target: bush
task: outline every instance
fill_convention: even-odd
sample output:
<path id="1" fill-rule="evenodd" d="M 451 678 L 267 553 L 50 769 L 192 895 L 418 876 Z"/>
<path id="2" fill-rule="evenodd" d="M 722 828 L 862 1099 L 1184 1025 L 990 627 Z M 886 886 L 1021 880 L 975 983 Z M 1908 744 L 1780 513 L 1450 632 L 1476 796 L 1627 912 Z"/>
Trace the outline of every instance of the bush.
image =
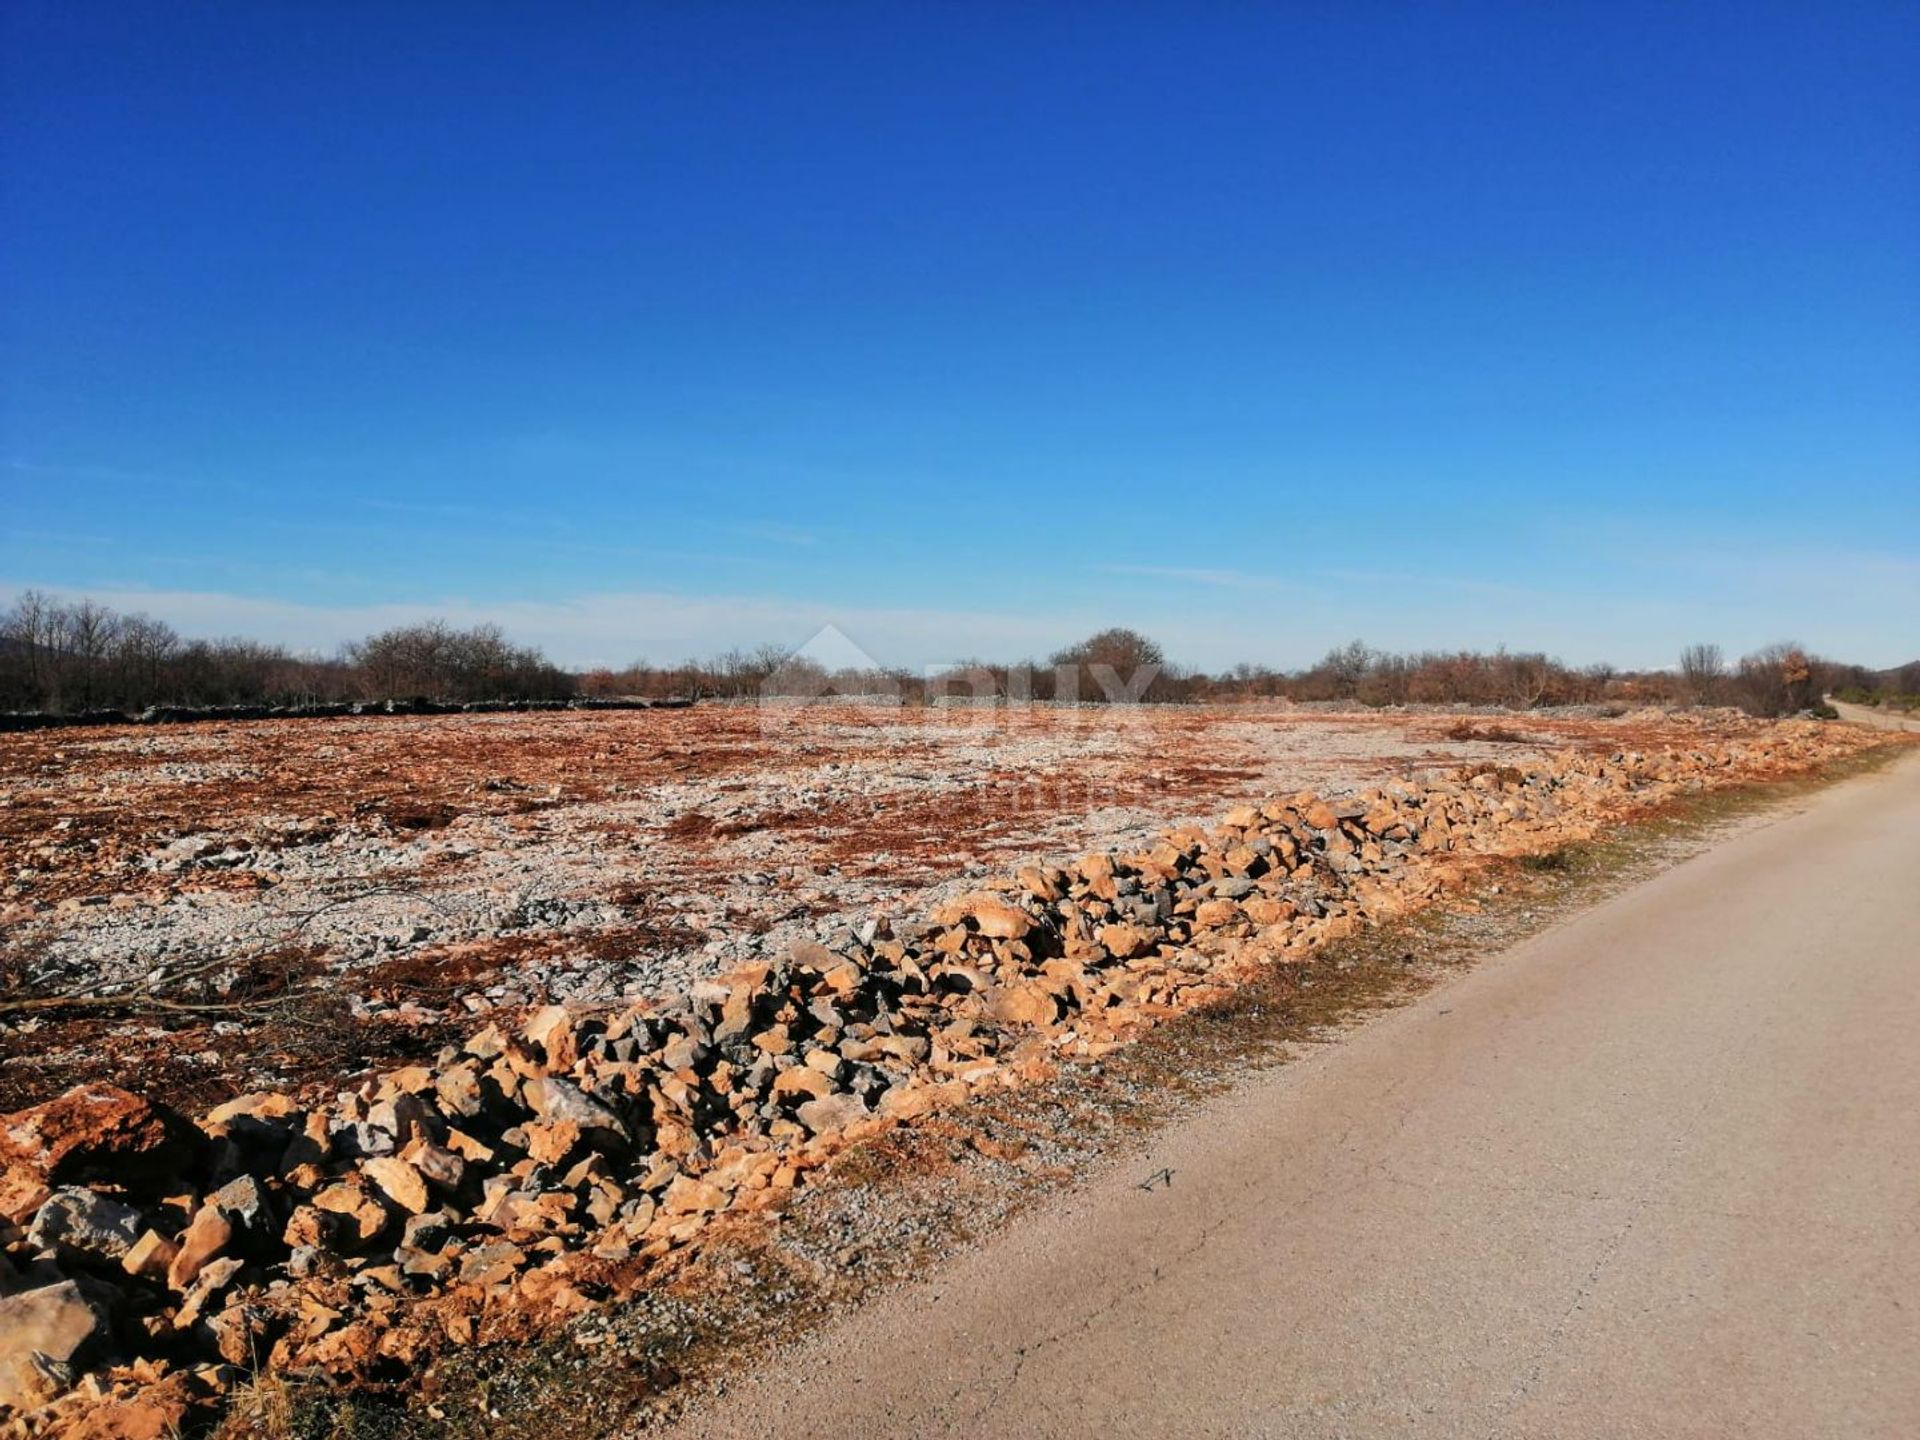
<path id="1" fill-rule="evenodd" d="M 416 697 L 455 702 L 503 699 L 566 699 L 577 690 L 572 677 L 551 664 L 538 650 L 510 645 L 499 626 L 482 624 L 462 631 L 436 620 L 386 631 L 347 647 L 344 657 L 359 673 L 362 692 L 367 698 Z"/>
<path id="2" fill-rule="evenodd" d="M 1176 678 L 1169 672 L 1164 652 L 1156 642 L 1128 628 L 1111 628 L 1053 654 L 1050 698 L 1108 703 L 1131 701 L 1164 701 L 1172 698 Z"/>

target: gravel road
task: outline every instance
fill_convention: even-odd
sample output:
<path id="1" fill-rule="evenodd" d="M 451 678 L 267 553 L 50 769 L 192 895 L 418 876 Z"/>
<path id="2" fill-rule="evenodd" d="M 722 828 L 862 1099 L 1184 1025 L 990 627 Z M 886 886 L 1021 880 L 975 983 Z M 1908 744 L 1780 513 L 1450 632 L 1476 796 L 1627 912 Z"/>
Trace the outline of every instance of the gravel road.
<path id="1" fill-rule="evenodd" d="M 1909 713 L 1839 701 L 1829 696 L 1826 700 L 1845 722 L 1876 729 L 1915 732 L 1920 730 L 1920 717 Z"/>
<path id="2" fill-rule="evenodd" d="M 681 1424 L 685 1436 L 861 1434 L 871 1436 L 1905 1436 L 1920 1434 L 1920 1046 L 1920 758 L 1840 787 L 1544 934 L 1297 1064 L 1255 1078 L 1157 1139 L 1151 1154 L 793 1350 Z"/>

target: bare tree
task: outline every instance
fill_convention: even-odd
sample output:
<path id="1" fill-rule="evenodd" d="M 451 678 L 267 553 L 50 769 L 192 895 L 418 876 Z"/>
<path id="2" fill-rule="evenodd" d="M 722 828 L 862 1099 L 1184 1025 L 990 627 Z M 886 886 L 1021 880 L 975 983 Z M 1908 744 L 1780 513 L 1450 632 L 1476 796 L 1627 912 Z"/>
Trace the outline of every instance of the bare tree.
<path id="1" fill-rule="evenodd" d="M 1508 654 L 1503 650 L 1496 655 L 1496 668 L 1500 675 L 1501 699 L 1510 709 L 1530 709 L 1542 703 L 1547 697 L 1554 678 L 1555 665 L 1544 654 L 1532 653 Z"/>
<path id="2" fill-rule="evenodd" d="M 180 638 L 170 625 L 142 613 L 122 618 L 115 638 L 114 651 L 116 674 L 114 699 L 119 703 L 142 704 L 160 698 L 163 687 L 163 667 L 179 648 Z"/>
<path id="3" fill-rule="evenodd" d="M 0 620 L 0 645 L 6 663 L 4 703 L 15 706 L 38 706 L 46 703 L 57 605 L 42 592 L 32 589 L 23 592 Z"/>
<path id="4" fill-rule="evenodd" d="M 1318 667 L 1326 674 L 1337 698 L 1354 698 L 1374 661 L 1374 654 L 1363 641 L 1357 639 L 1344 646 L 1330 651 Z"/>
<path id="5" fill-rule="evenodd" d="M 1680 658 L 1681 675 L 1688 694 L 1695 703 L 1701 703 L 1719 688 L 1725 672 L 1724 657 L 1718 644 L 1698 643 L 1684 648 Z"/>
<path id="6" fill-rule="evenodd" d="M 361 671 L 366 692 L 373 698 L 418 697 L 454 701 L 472 701 L 512 697 L 561 699 L 573 692 L 573 680 L 551 664 L 538 650 L 510 645 L 499 626 L 484 624 L 460 631 L 437 619 L 385 631 L 346 647 L 345 660 Z"/>
<path id="7" fill-rule="evenodd" d="M 74 604 L 58 608 L 57 645 L 61 690 L 74 696 L 82 709 L 91 708 L 101 698 L 102 664 L 112 648 L 120 625 L 119 619 L 112 610 L 90 599 L 82 599 Z"/>

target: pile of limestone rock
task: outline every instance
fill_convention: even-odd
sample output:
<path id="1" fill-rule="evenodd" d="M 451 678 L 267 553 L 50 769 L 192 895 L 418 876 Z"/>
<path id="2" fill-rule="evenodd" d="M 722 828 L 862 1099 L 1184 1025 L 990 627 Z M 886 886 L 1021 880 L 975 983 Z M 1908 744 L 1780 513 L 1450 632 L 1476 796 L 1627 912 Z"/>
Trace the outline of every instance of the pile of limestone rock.
<path id="1" fill-rule="evenodd" d="M 658 1261 L 724 1215 L 776 1209 L 839 1147 L 991 1087 L 1042 1078 L 1060 1063 L 1099 1055 L 1155 1021 L 1220 995 L 1253 965 L 1306 962 L 1321 943 L 1428 900 L 1472 863 L 1559 846 L 1628 811 L 1723 780 L 1803 768 L 1859 743 L 1842 732 L 1793 726 L 1760 740 L 1657 755 L 1568 753 L 1530 769 L 1479 767 L 1397 781 L 1344 802 L 1304 794 L 1234 811 L 1216 829 L 1175 829 L 1145 853 L 1090 855 L 1065 868 L 1035 867 L 911 923 L 810 943 L 669 1000 L 598 1014 L 548 1007 L 512 1030 L 490 1025 L 434 1062 L 374 1076 L 327 1099 L 253 1093 L 192 1120 L 113 1087 L 85 1087 L 0 1120 L 0 1411 L 19 1434 L 106 1428 L 140 1413 L 163 1425 L 262 1367 L 353 1381 L 400 1377 L 435 1347 L 525 1333 L 633 1291 Z"/>

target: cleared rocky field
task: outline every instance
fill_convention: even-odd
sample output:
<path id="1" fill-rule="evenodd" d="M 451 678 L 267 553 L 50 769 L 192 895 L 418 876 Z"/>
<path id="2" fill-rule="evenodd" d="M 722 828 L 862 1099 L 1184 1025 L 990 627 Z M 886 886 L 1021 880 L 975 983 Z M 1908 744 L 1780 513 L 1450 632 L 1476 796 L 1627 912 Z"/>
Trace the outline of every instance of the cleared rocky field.
<path id="1" fill-rule="evenodd" d="M 188 1105 L 268 1086 L 334 1081 L 368 1066 L 427 1055 L 495 1010 L 677 993 L 702 976 L 934 903 L 985 875 L 1029 862 L 1142 844 L 1166 824 L 1211 817 L 1243 800 L 1310 788 L 1335 797 L 1418 767 L 1478 760 L 1533 760 L 1559 749 L 1650 748 L 1754 730 L 1750 722 L 1657 714 L 1502 717 L 1306 711 L 1281 707 L 955 710 L 806 705 L 673 711 L 341 719 L 58 731 L 0 737 L 0 973 L 15 1011 L 0 1013 L 0 1110 L 37 1102 L 81 1081 L 137 1080 L 141 1091 Z"/>
<path id="2" fill-rule="evenodd" d="M 0 1116 L 0 1418 L 22 1435 L 120 1435 L 129 1414 L 163 1434 L 260 1372 L 403 1394 L 447 1357 L 546 1334 L 659 1292 L 710 1240 L 776 1224 L 850 1148 L 910 1130 L 944 1134 L 948 1116 L 1087 1072 L 1165 1023 L 1227 1005 L 1258 977 L 1288 974 L 1304 990 L 1327 946 L 1461 894 L 1491 867 L 1546 856 L 1695 793 L 1814 770 L 1895 738 L 1811 721 L 1759 724 L 1722 714 L 1490 717 L 1188 710 L 921 713 L 811 707 L 666 715 L 482 717 L 24 737 L 8 745 L 7 1040 L 15 1110 Z"/>

